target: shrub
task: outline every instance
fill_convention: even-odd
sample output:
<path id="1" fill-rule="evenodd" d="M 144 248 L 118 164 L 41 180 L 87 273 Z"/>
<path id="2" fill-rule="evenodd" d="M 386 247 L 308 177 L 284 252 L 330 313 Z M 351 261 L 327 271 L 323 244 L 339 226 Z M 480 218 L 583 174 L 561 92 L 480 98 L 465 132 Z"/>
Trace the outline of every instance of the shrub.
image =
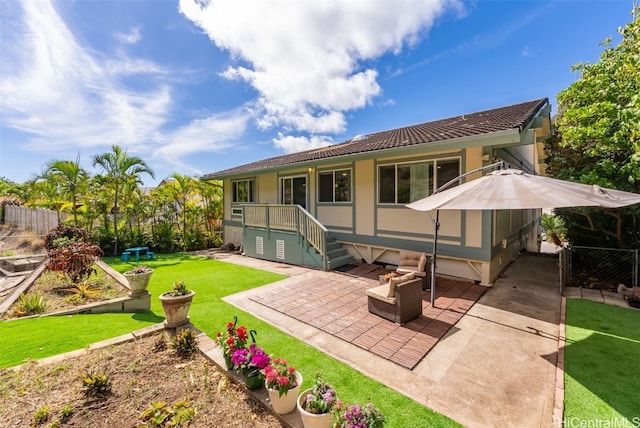
<path id="1" fill-rule="evenodd" d="M 16 309 L 16 314 L 19 316 L 24 316 L 36 314 L 44 312 L 46 310 L 48 303 L 47 299 L 39 293 L 35 293 L 31 294 L 20 294 Z"/>
<path id="2" fill-rule="evenodd" d="M 67 245 L 74 242 L 90 242 L 87 230 L 73 226 L 69 226 L 61 224 L 49 232 L 45 237 L 45 247 L 48 251 L 54 248 Z"/>
<path id="3" fill-rule="evenodd" d="M 109 393 L 111 390 L 111 382 L 109 377 L 107 373 L 101 372 L 96 372 L 92 371 L 87 373 L 83 373 L 81 376 L 83 389 L 87 395 L 92 396 L 102 396 Z"/>
<path id="4" fill-rule="evenodd" d="M 195 331 L 186 329 L 183 329 L 179 331 L 170 339 L 173 350 L 174 349 L 177 356 L 185 358 L 190 356 L 197 352 L 198 348 L 197 341 L 197 337 Z"/>
<path id="5" fill-rule="evenodd" d="M 50 260 L 47 265 L 47 269 L 54 271 L 59 271 L 64 272 L 73 284 L 77 283 L 91 275 L 96 273 L 93 263 L 101 257 L 103 253 L 99 246 L 88 242 L 74 242 L 68 245 L 51 248 L 48 252 Z"/>

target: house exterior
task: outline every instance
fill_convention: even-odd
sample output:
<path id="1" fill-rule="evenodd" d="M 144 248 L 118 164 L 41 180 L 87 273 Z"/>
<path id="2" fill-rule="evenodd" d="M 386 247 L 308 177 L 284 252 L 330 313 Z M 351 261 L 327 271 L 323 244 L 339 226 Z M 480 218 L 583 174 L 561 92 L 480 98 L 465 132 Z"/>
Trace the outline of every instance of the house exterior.
<path id="1" fill-rule="evenodd" d="M 545 98 L 508 106 L 356 137 L 349 141 L 323 148 L 270 158 L 206 175 L 201 178 L 222 180 L 224 188 L 224 242 L 241 245 L 248 256 L 327 269 L 333 269 L 354 259 L 371 263 L 398 264 L 400 250 L 432 253 L 434 227 L 430 215 L 409 209 L 404 205 L 427 196 L 445 183 L 465 173 L 501 160 L 514 168 L 536 173 L 544 172 L 543 140 L 551 134 L 549 100 Z M 539 249 L 539 210 L 497 210 L 493 211 L 441 211 L 438 244 L 438 272 L 489 285 L 522 249 L 535 250 Z M 471 180 L 482 175 L 478 172 L 461 180 Z"/>

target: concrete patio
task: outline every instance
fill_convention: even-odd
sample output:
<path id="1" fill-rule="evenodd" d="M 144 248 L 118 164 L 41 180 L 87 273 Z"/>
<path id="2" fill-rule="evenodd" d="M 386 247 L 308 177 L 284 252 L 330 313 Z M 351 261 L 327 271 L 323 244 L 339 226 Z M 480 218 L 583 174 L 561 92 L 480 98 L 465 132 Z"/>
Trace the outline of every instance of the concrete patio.
<path id="1" fill-rule="evenodd" d="M 351 281 L 354 277 L 336 272 L 325 272 L 227 254 L 215 257 L 228 262 L 291 275 L 282 281 L 227 297 L 226 301 L 264 320 L 413 399 L 469 427 L 509 426 L 530 427 L 552 426 L 556 393 L 561 297 L 558 292 L 558 272 L 555 258 L 529 255 L 520 256 L 498 281 L 481 296 L 477 302 L 455 320 L 444 334 L 411 369 L 377 354 L 324 329 L 302 321 L 281 308 L 275 309 L 264 298 L 307 283 L 320 287 L 339 276 L 343 283 Z M 396 341 L 408 340 L 395 324 L 382 319 L 384 329 L 397 331 Z M 433 318 L 432 308 L 423 306 L 424 319 Z M 436 308 L 445 312 L 440 303 L 436 299 Z M 443 282 L 439 277 L 437 291 Z M 366 312 L 366 298 L 363 304 Z"/>

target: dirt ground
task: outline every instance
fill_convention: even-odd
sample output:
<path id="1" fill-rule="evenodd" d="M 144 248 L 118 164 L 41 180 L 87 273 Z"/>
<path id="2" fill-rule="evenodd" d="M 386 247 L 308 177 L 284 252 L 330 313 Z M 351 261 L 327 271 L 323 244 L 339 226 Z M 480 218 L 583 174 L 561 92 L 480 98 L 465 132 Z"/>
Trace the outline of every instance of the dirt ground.
<path id="1" fill-rule="evenodd" d="M 10 252 L 14 255 L 21 255 L 44 254 L 46 251 L 44 247 L 44 237 L 35 236 L 29 231 L 13 229 L 6 225 L 0 225 L 0 255 Z"/>
<path id="2" fill-rule="evenodd" d="M 93 351 L 84 356 L 65 360 L 55 364 L 40 366 L 30 363 L 24 365 L 22 370 L 0 369 L 0 424 L 9 427 L 39 426 L 82 427 L 133 427 L 142 426 L 141 414 L 154 402 L 165 402 L 170 407 L 182 400 L 187 400 L 196 412 L 188 427 L 282 427 L 277 419 L 247 397 L 239 386 L 229 381 L 216 367 L 199 354 L 191 359 L 184 360 L 177 356 L 167 341 L 167 349 L 159 351 L 153 350 L 161 335 L 154 335 L 137 341 Z M 103 397 L 88 396 L 82 388 L 81 374 L 90 372 L 102 372 L 108 375 L 112 386 L 112 391 Z M 36 418 L 43 419 L 36 424 Z"/>

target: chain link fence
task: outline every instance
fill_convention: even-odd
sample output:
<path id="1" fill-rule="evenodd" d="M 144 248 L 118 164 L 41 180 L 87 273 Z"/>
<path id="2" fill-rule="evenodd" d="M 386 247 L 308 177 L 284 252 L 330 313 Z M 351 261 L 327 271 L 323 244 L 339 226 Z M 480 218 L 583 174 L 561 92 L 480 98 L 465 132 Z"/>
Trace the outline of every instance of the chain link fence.
<path id="1" fill-rule="evenodd" d="M 568 246 L 560 255 L 560 267 L 562 287 L 569 286 L 575 286 L 612 291 L 616 291 L 619 283 L 629 287 L 638 286 L 639 257 L 638 250 L 618 249 L 580 246 Z"/>

